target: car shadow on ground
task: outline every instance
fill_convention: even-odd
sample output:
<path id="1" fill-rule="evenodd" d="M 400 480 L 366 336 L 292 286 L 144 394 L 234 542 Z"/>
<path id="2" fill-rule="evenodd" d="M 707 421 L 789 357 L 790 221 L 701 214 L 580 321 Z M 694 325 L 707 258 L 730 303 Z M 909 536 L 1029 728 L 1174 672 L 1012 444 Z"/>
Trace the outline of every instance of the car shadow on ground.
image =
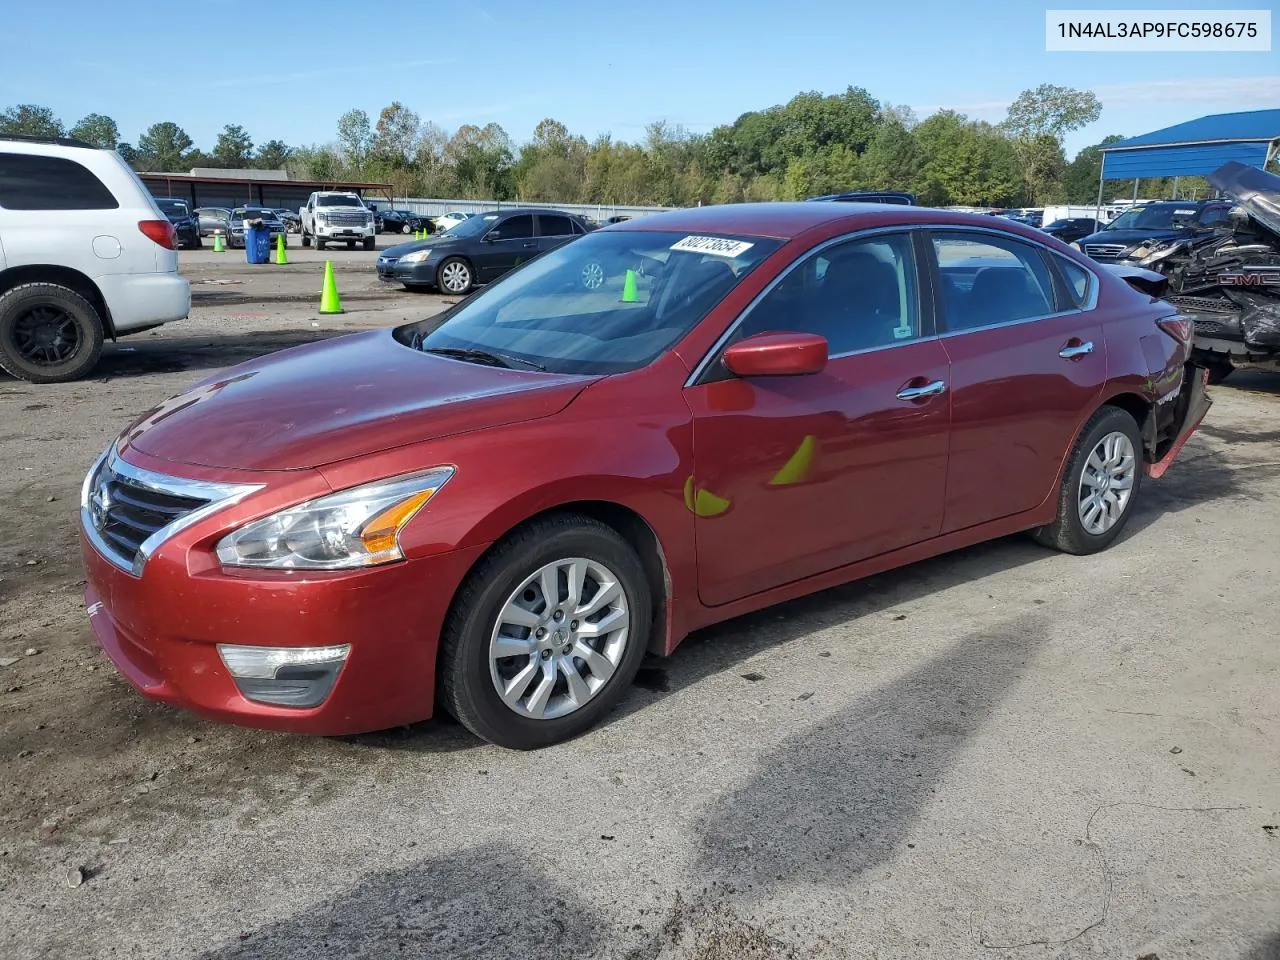
<path id="1" fill-rule="evenodd" d="M 658 902 L 645 924 L 628 923 L 638 904 L 610 902 L 608 870 L 593 870 L 585 853 L 572 876 L 526 845 L 488 844 L 444 855 L 409 867 L 374 873 L 346 893 L 244 936 L 243 941 L 205 955 L 205 960 L 257 957 L 378 956 L 397 951 L 439 957 L 798 957 L 794 947 L 739 919 L 730 903 L 750 917 L 753 904 L 793 882 L 843 883 L 901 854 L 915 824 L 953 760 L 1015 686 L 1049 632 L 1046 618 L 1031 614 L 981 627 L 909 672 L 863 694 L 844 709 L 768 750 L 736 789 L 712 798 L 693 824 L 696 858 L 680 890 L 655 892 Z M 727 952 L 711 951 L 713 940 Z"/>
<path id="2" fill-rule="evenodd" d="M 144 338 L 126 338 L 114 345 L 107 345 L 97 366 L 90 375 L 90 379 L 106 382 L 114 379 L 203 370 L 215 370 L 257 358 L 281 350 L 357 331 L 311 328 L 292 328 L 281 330 L 230 333 L 220 336 L 167 337 L 150 340 Z"/>

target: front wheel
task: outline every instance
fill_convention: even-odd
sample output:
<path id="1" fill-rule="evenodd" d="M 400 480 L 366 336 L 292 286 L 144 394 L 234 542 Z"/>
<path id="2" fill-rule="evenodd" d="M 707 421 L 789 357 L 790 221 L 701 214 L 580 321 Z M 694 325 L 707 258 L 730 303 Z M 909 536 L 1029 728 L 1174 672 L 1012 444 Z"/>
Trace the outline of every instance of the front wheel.
<path id="1" fill-rule="evenodd" d="M 474 283 L 474 278 L 469 264 L 460 258 L 455 257 L 444 260 L 438 271 L 438 285 L 442 291 L 454 295 L 464 295 L 470 292 Z"/>
<path id="2" fill-rule="evenodd" d="M 403 234 L 410 234 L 412 231 L 411 227 L 409 223 L 406 223 L 402 225 L 400 232 Z"/>
<path id="3" fill-rule="evenodd" d="M 312 244 L 312 237 L 304 231 L 301 236 L 302 244 L 304 248 L 309 248 Z"/>
<path id="4" fill-rule="evenodd" d="M 603 265 L 598 261 L 593 260 L 585 264 L 580 273 L 580 281 L 584 289 L 591 290 L 599 289 L 606 281 L 606 271 Z"/>
<path id="5" fill-rule="evenodd" d="M 91 303 L 71 289 L 51 283 L 30 283 L 13 288 L 0 297 L 0 368 L 16 378 L 35 383 L 55 383 L 80 379 L 97 364 L 103 346 L 104 332 L 100 316 Z"/>
<path id="6" fill-rule="evenodd" d="M 565 514 L 534 522 L 499 546 L 472 572 L 459 592 L 442 637 L 440 676 L 442 704 L 470 731 L 489 742 L 516 749 L 533 749 L 569 739 L 594 726 L 625 694 L 644 656 L 650 621 L 651 595 L 640 559 L 624 538 L 610 527 L 583 515 Z"/>
<path id="7" fill-rule="evenodd" d="M 1052 524 L 1035 530 L 1032 535 L 1042 544 L 1074 555 L 1087 555 L 1106 549 L 1119 535 L 1127 522 L 1143 476 L 1141 457 L 1141 437 L 1138 425 L 1128 412 L 1113 406 L 1103 406 L 1086 424 L 1069 458 L 1059 493 L 1057 518 Z"/>
<path id="8" fill-rule="evenodd" d="M 366 251 L 371 251 L 375 249 L 376 243 L 376 239 L 373 237 L 368 237 L 363 240 L 363 249 Z"/>

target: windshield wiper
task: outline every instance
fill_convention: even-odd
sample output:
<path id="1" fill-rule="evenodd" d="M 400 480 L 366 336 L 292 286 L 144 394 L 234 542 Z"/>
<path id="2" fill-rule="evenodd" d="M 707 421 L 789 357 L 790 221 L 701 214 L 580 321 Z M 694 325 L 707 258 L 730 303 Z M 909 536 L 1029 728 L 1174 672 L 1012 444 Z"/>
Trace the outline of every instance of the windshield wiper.
<path id="1" fill-rule="evenodd" d="M 516 364 L 522 364 L 545 373 L 546 367 L 536 362 L 518 357 L 472 348 L 434 347 L 422 347 L 422 352 L 436 354 L 498 367 L 511 368 Z"/>

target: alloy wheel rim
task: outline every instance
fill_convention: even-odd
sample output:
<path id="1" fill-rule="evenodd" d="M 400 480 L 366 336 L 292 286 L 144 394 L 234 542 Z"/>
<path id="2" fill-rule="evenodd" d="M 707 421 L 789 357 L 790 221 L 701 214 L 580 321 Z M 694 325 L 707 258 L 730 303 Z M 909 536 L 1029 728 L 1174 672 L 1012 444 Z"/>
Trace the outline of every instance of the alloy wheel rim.
<path id="1" fill-rule="evenodd" d="M 465 288 L 469 280 L 469 272 L 463 264 L 455 263 L 446 266 L 442 272 L 442 280 L 445 287 L 452 292 L 459 292 Z"/>
<path id="2" fill-rule="evenodd" d="M 54 366 L 71 360 L 76 354 L 80 346 L 80 330 L 71 314 L 67 311 L 51 304 L 42 304 L 32 308 L 17 318 L 12 329 L 12 342 L 17 353 L 27 362 L 40 366 Z"/>
<path id="3" fill-rule="evenodd" d="M 1105 435 L 1094 447 L 1086 461 L 1080 480 L 1078 494 L 1078 514 L 1085 531 L 1096 536 L 1103 535 L 1113 528 L 1125 513 L 1131 498 L 1137 462 L 1133 444 L 1124 432 L 1116 431 Z"/>
<path id="4" fill-rule="evenodd" d="M 593 290 L 598 288 L 603 285 L 605 279 L 604 270 L 601 264 L 593 261 L 585 265 L 582 270 L 581 277 L 583 286 L 587 289 Z"/>
<path id="5" fill-rule="evenodd" d="M 616 575 L 599 561 L 574 556 L 548 563 L 526 578 L 504 603 L 489 638 L 490 677 L 502 702 L 517 715 L 536 720 L 551 720 L 576 712 L 600 694 L 620 665 L 628 647 L 630 620 L 626 595 Z"/>

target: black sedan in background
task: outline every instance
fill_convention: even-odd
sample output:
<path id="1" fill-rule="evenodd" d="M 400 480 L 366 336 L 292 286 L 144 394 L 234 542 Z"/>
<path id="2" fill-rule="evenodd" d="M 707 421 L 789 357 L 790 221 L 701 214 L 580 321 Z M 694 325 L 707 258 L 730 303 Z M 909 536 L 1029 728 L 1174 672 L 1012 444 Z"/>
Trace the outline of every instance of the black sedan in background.
<path id="1" fill-rule="evenodd" d="M 408 289 L 436 288 L 445 294 L 464 295 L 476 285 L 490 282 L 536 256 L 591 231 L 591 227 L 577 216 L 559 211 L 536 208 L 515 209 L 475 215 L 428 239 L 399 245 L 384 251 L 377 260 L 378 279 L 388 282 L 400 282 Z M 599 274 L 581 278 L 584 285 L 593 290 L 605 281 L 602 267 Z"/>
<path id="2" fill-rule="evenodd" d="M 184 249 L 198 248 L 202 247 L 200 222 L 193 213 L 187 201 L 176 198 L 157 198 L 156 202 L 163 214 L 174 226 L 179 246 Z"/>
<path id="3" fill-rule="evenodd" d="M 409 234 L 417 231 L 433 229 L 429 216 L 408 211 L 388 209 L 379 211 L 382 232 Z"/>
<path id="4" fill-rule="evenodd" d="M 1043 228 L 1043 232 L 1050 234 L 1065 243 L 1071 243 L 1096 232 L 1100 229 L 1099 222 L 1093 218 L 1066 218 L 1053 221 Z"/>

